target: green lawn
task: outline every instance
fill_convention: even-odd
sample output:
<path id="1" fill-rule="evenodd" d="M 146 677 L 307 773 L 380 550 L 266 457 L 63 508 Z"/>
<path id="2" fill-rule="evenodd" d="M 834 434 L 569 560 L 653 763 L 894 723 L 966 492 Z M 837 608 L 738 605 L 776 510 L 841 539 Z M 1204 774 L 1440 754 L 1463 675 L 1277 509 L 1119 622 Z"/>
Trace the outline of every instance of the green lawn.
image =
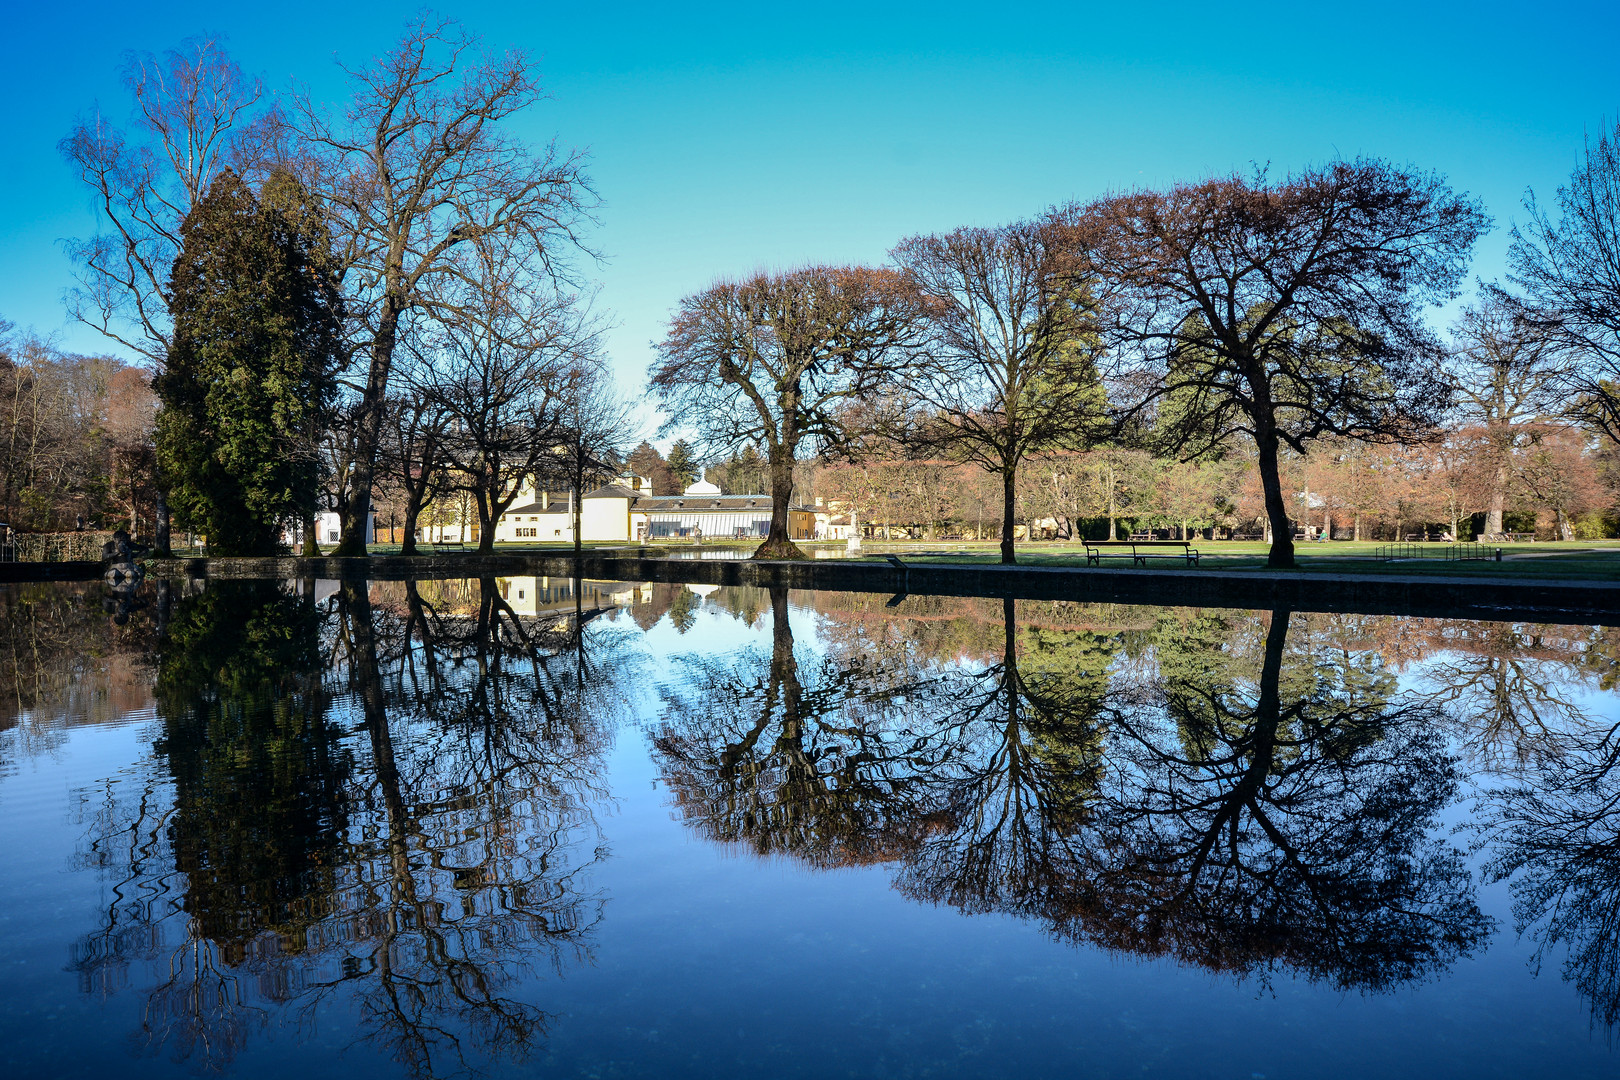
<path id="1" fill-rule="evenodd" d="M 1502 550 L 1503 561 L 1448 561 L 1444 556 L 1448 545 L 1438 543 L 1414 545 L 1425 557 L 1387 562 L 1376 557 L 1382 543 L 1345 541 L 1297 543 L 1296 557 L 1300 570 L 1328 573 L 1366 573 L 1496 576 L 1523 579 L 1620 579 L 1620 540 L 1489 545 L 1489 551 Z M 868 559 L 894 554 L 918 563 L 993 563 L 999 561 L 999 548 L 992 543 L 929 542 L 866 542 L 862 554 Z M 1265 543 L 1240 541 L 1195 541 L 1203 569 L 1264 569 L 1269 548 Z M 1017 545 L 1019 563 L 1035 566 L 1086 566 L 1083 544 L 1074 542 L 1036 541 Z M 1104 569 L 1129 568 L 1129 559 L 1110 558 L 1101 563 Z M 1156 560 L 1152 565 L 1174 568 L 1186 565 L 1173 560 Z"/>

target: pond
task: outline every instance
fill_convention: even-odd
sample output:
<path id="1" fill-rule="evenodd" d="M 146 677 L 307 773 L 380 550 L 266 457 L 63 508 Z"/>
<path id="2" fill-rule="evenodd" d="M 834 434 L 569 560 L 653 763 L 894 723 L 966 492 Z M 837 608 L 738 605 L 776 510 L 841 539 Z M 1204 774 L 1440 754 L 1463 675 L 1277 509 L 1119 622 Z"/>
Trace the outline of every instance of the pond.
<path id="1" fill-rule="evenodd" d="M 1620 1007 L 1620 631 L 1599 627 L 604 582 L 492 577 L 476 581 L 147 583 L 116 595 L 99 585 L 27 585 L 0 589 L 0 1001 L 0 1072 L 7 1076 L 118 1076 L 1001 1077 L 1612 1077 L 1620 1066 L 1613 1037 Z"/>

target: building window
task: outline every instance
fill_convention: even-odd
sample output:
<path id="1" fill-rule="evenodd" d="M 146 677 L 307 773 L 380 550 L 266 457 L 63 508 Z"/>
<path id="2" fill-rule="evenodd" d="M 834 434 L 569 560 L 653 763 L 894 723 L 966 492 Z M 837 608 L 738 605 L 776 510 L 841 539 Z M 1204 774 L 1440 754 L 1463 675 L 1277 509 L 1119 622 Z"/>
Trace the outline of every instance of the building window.
<path id="1" fill-rule="evenodd" d="M 338 530 L 329 530 L 328 537 L 329 542 L 336 542 L 340 540 L 340 534 Z"/>

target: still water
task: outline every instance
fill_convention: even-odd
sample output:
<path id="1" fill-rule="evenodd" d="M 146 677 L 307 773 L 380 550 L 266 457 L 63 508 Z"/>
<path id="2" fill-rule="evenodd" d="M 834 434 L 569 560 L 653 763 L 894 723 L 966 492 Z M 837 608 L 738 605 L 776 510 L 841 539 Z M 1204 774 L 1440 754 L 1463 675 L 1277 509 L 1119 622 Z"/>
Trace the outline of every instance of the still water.
<path id="1" fill-rule="evenodd" d="M 804 592 L 517 578 L 422 583 L 214 582 L 112 595 L 99 586 L 13 586 L 0 593 L 0 1076 L 80 1076 L 1021 1077 L 1613 1077 L 1620 1004 L 1620 635 L 1613 629 L 1337 615 Z"/>

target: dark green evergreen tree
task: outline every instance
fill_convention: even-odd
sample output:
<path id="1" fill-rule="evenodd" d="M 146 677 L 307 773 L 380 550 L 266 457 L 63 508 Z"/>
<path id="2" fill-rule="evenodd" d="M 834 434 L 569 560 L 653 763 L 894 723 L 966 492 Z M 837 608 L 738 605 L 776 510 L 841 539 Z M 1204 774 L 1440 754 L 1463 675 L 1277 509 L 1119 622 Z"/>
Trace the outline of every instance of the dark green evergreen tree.
<path id="1" fill-rule="evenodd" d="M 158 464 L 170 486 L 172 506 L 180 523 L 207 535 L 211 554 L 267 555 L 279 549 L 278 527 L 287 519 L 306 520 L 315 510 L 318 466 L 313 446 L 332 395 L 334 359 L 338 349 L 339 300 L 323 226 L 297 182 L 284 174 L 271 178 L 261 202 L 234 173 L 226 171 L 187 217 L 181 228 L 182 247 L 171 274 L 169 301 L 175 331 L 165 370 L 153 382 L 161 402 L 157 434 Z"/>
<path id="2" fill-rule="evenodd" d="M 701 474 L 701 469 L 689 443 L 685 439 L 676 441 L 672 446 L 666 462 L 666 467 L 683 489 L 697 480 Z"/>

